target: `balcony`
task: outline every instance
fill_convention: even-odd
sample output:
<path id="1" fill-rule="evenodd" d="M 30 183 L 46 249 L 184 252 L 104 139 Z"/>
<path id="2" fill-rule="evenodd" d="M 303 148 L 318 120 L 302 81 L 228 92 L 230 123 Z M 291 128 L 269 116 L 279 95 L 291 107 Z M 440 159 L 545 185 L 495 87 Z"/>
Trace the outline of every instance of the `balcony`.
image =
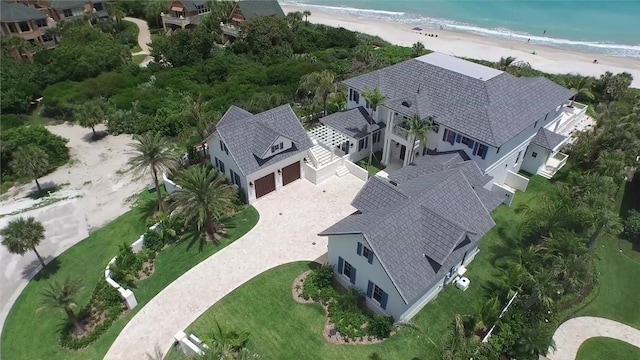
<path id="1" fill-rule="evenodd" d="M 394 125 L 392 129 L 392 133 L 397 136 L 405 140 L 408 140 L 409 138 L 409 134 L 407 130 L 399 125 Z"/>
<path id="2" fill-rule="evenodd" d="M 547 161 L 538 171 L 537 174 L 542 176 L 548 179 L 551 179 L 566 163 L 568 159 L 569 155 L 565 154 L 561 152 L 557 152 L 551 157 Z"/>
<path id="3" fill-rule="evenodd" d="M 222 32 L 226 35 L 233 37 L 239 37 L 240 33 L 240 28 L 234 25 L 230 24 L 223 24 L 221 23 L 220 25 Z"/>

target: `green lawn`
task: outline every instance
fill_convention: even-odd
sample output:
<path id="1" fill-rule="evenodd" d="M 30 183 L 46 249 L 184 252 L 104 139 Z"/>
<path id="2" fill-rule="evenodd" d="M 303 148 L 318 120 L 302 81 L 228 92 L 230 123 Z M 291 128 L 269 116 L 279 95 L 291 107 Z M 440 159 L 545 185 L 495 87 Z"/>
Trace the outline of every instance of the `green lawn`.
<path id="1" fill-rule="evenodd" d="M 599 337 L 586 340 L 580 347 L 576 360 L 601 360 L 605 359 L 626 360 L 635 360 L 640 359 L 640 349 L 623 341 L 604 337 Z"/>
<path id="2" fill-rule="evenodd" d="M 148 55 L 142 54 L 138 55 L 133 55 L 132 57 L 132 61 L 136 64 L 141 64 L 147 56 Z"/>
<path id="3" fill-rule="evenodd" d="M 380 161 L 382 157 L 382 153 L 380 152 L 376 152 L 372 158 L 372 162 L 370 166 L 369 167 L 368 161 L 368 157 L 360 161 L 356 164 L 368 171 L 370 176 L 372 176 L 381 171 L 385 169 L 385 166 L 380 163 Z"/>
<path id="4" fill-rule="evenodd" d="M 1 354 L 3 359 L 26 359 L 30 360 L 45 359 L 102 359 L 121 330 L 136 312 L 143 308 L 150 299 L 186 271 L 244 234 L 257 223 L 258 213 L 252 206 L 230 219 L 227 236 L 217 245 L 208 244 L 199 252 L 198 242 L 193 243 L 188 239 L 182 243 L 165 249 L 157 258 L 155 273 L 140 283 L 134 291 L 139 305 L 117 321 L 92 345 L 79 351 L 72 351 L 61 348 L 57 343 L 59 326 L 64 322 L 65 316 L 61 313 L 37 313 L 40 301 L 40 294 L 47 281 L 42 276 L 37 277 L 28 284 L 19 297 L 9 313 L 2 335 Z M 86 288 L 78 300 L 80 307 L 86 304 L 95 285 L 109 260 L 117 253 L 118 247 L 123 241 L 131 243 L 147 230 L 146 219 L 155 198 L 154 194 L 144 193 L 142 205 L 126 213 L 106 226 L 91 233 L 89 237 L 61 254 L 54 263 L 47 266 L 45 273 L 54 272 L 48 279 L 61 279 L 69 273 L 81 279 Z"/>
<path id="5" fill-rule="evenodd" d="M 250 331 L 249 348 L 268 359 L 367 359 L 374 353 L 381 359 L 433 359 L 439 356 L 440 343 L 455 314 L 467 314 L 484 295 L 484 286 L 494 273 L 492 262 L 494 258 L 505 252 L 508 240 L 515 235 L 514 223 L 518 218 L 512 209 L 519 204 L 533 201 L 537 194 L 550 186 L 549 182 L 537 176 L 531 182 L 527 193 L 517 193 L 512 208 L 502 206 L 492 213 L 498 225 L 486 235 L 481 244 L 481 251 L 470 265 L 467 273 L 471 281 L 471 287 L 464 293 L 452 286 L 446 287 L 440 295 L 420 312 L 413 320 L 420 330 L 404 328 L 396 335 L 380 344 L 363 346 L 333 345 L 326 342 L 321 333 L 325 319 L 324 312 L 318 304 L 298 304 L 291 297 L 291 284 L 298 275 L 318 264 L 303 262 L 286 264 L 258 276 L 228 295 L 212 307 L 190 326 L 190 330 L 198 335 L 206 335 L 216 319 L 224 328 Z"/>

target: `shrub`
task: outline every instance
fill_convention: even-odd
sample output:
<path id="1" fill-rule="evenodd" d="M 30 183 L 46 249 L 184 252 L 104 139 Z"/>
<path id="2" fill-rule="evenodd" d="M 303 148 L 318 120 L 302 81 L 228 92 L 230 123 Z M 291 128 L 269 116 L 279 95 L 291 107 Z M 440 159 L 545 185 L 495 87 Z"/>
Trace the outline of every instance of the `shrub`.
<path id="1" fill-rule="evenodd" d="M 349 338 L 353 339 L 367 335 L 367 328 L 363 325 L 371 319 L 359 309 L 354 309 L 345 311 L 329 306 L 329 315 L 337 330 L 341 334 Z"/>
<path id="2" fill-rule="evenodd" d="M 332 266 L 328 264 L 321 265 L 321 267 L 314 271 L 315 277 L 319 287 L 322 288 L 331 287 L 333 282 L 334 274 L 334 270 Z"/>
<path id="3" fill-rule="evenodd" d="M 630 210 L 627 218 L 624 224 L 624 229 L 625 237 L 631 241 L 636 243 L 640 246 L 640 212 L 634 210 Z"/>
<path id="4" fill-rule="evenodd" d="M 376 337 L 381 339 L 389 337 L 392 330 L 394 321 L 392 317 L 385 316 L 376 314 L 370 319 L 368 329 L 368 334 Z"/>
<path id="5" fill-rule="evenodd" d="M 142 263 L 139 258 L 133 252 L 130 246 L 125 243 L 123 243 L 120 247 L 118 254 L 114 263 L 110 265 L 111 276 L 114 281 L 124 283 L 128 286 L 132 286 L 137 278 L 138 273 L 142 267 Z"/>
<path id="6" fill-rule="evenodd" d="M 151 250 L 157 252 L 161 250 L 164 246 L 164 242 L 162 238 L 159 233 L 155 230 L 148 229 L 144 235 L 143 248 Z"/>
<path id="7" fill-rule="evenodd" d="M 0 169 L 2 169 L 3 177 L 13 174 L 8 165 L 13 158 L 12 153 L 18 149 L 27 145 L 31 144 L 35 145 L 47 153 L 50 166 L 49 171 L 53 171 L 55 168 L 64 164 L 70 159 L 69 150 L 66 146 L 68 140 L 62 137 L 55 135 L 50 132 L 43 126 L 20 126 L 15 128 L 4 130 L 0 133 L 0 142 L 3 148 L 0 160 Z"/>

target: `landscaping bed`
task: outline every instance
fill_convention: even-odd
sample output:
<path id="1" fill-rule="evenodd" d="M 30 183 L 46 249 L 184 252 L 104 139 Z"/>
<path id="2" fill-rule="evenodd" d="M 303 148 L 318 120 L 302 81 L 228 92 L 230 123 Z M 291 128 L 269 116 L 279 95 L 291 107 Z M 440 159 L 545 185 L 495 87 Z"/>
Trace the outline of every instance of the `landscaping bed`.
<path id="1" fill-rule="evenodd" d="M 294 280 L 292 288 L 295 301 L 301 303 L 320 302 L 325 312 L 326 318 L 323 335 L 326 340 L 335 344 L 372 344 L 380 342 L 392 334 L 393 326 L 393 318 L 371 313 L 365 308 L 363 296 L 357 290 L 341 288 L 334 279 L 333 268 L 329 265 L 325 265 L 315 270 L 306 272 Z"/>
<path id="2" fill-rule="evenodd" d="M 604 359 L 627 360 L 635 360 L 640 359 L 640 348 L 634 346 L 623 341 L 615 339 L 602 337 L 598 337 L 589 339 L 582 344 L 579 349 L 576 360 L 600 360 Z"/>

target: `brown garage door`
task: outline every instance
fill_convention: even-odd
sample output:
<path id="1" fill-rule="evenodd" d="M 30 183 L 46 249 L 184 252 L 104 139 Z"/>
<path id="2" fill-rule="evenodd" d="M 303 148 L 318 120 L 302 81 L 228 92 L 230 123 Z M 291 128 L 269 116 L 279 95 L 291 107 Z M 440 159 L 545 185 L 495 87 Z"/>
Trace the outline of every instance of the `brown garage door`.
<path id="1" fill-rule="evenodd" d="M 300 178 L 300 164 L 301 163 L 297 162 L 285 167 L 282 169 L 282 173 L 283 185 L 286 185 Z"/>
<path id="2" fill-rule="evenodd" d="M 259 198 L 275 190 L 276 186 L 275 185 L 275 177 L 273 172 L 261 178 L 256 180 L 255 183 L 256 198 Z"/>

